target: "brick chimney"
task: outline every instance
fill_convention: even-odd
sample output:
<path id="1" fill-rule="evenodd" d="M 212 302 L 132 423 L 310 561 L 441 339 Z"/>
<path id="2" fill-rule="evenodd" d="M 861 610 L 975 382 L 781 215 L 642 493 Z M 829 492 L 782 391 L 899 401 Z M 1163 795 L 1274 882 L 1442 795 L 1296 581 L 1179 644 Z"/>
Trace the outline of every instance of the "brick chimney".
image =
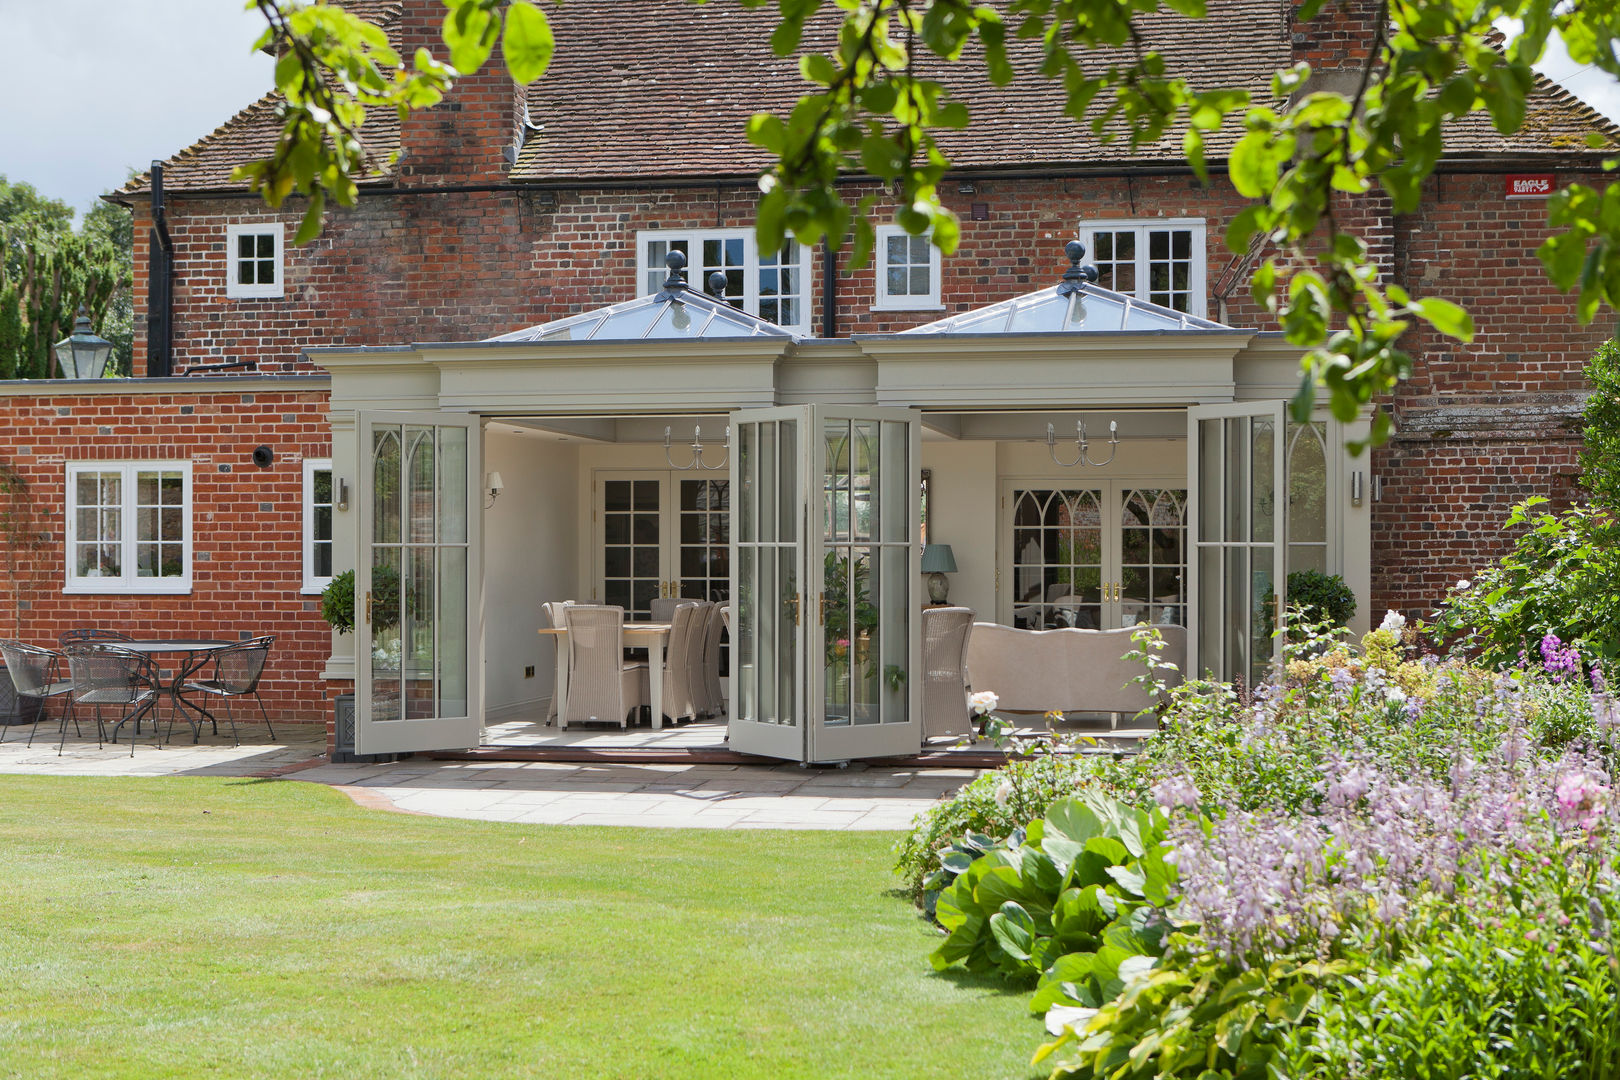
<path id="1" fill-rule="evenodd" d="M 1309 62 L 1315 75 L 1343 71 L 1359 72 L 1374 40 L 1380 4 L 1375 0 L 1327 0 L 1316 18 L 1306 21 L 1297 19 L 1298 2 L 1290 5 L 1290 39 L 1292 60 Z M 1334 79 L 1329 89 L 1344 91 Z"/>
<path id="2" fill-rule="evenodd" d="M 397 167 L 401 186 L 491 183 L 505 181 L 510 166 L 502 152 L 519 144 L 525 114 L 525 90 L 511 81 L 498 45 L 481 69 L 473 75 L 460 77 L 444 100 L 433 108 L 408 115 L 401 126 L 403 156 Z M 446 9 L 439 0 L 406 0 L 399 18 L 400 55 L 408 58 L 424 46 L 441 59 L 449 59 L 441 32 Z"/>

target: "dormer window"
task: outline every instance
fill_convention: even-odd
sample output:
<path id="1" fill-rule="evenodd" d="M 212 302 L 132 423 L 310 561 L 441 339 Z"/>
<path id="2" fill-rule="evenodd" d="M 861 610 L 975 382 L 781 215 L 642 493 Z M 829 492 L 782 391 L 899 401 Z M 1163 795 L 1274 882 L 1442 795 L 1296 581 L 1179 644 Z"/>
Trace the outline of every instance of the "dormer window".
<path id="1" fill-rule="evenodd" d="M 227 227 L 227 269 L 226 296 L 233 298 L 275 298 L 284 296 L 283 273 L 283 226 L 279 223 L 234 224 Z"/>

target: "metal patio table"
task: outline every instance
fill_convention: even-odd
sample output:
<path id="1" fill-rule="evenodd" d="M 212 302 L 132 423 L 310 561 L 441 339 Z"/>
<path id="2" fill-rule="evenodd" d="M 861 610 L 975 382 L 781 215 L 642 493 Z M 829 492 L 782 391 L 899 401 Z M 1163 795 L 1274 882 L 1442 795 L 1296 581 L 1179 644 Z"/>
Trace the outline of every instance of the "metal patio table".
<path id="1" fill-rule="evenodd" d="M 189 678 L 207 665 L 215 651 L 238 643 L 230 640 L 200 639 L 155 639 L 113 642 L 116 647 L 153 656 L 175 655 L 181 657 L 173 677 L 168 685 L 158 687 L 168 692 L 172 703 L 171 717 L 178 716 L 186 721 L 193 731 L 193 743 L 200 742 L 201 724 L 206 719 L 218 734 L 217 718 L 202 706 L 186 701 L 179 692 Z"/>

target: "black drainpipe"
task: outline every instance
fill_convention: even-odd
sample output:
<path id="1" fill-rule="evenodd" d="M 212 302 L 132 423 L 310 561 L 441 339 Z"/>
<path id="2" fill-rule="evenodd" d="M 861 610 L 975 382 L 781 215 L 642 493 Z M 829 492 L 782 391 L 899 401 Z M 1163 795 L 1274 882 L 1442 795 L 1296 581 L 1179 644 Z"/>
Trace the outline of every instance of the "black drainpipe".
<path id="1" fill-rule="evenodd" d="M 835 252 L 824 241 L 823 246 L 823 278 L 822 337 L 830 339 L 837 336 L 836 298 L 837 269 Z"/>
<path id="2" fill-rule="evenodd" d="M 172 275 L 173 247 L 166 222 L 163 195 L 163 164 L 155 160 L 151 165 L 151 201 L 153 228 L 150 235 L 147 355 L 147 377 L 163 377 L 172 374 Z"/>

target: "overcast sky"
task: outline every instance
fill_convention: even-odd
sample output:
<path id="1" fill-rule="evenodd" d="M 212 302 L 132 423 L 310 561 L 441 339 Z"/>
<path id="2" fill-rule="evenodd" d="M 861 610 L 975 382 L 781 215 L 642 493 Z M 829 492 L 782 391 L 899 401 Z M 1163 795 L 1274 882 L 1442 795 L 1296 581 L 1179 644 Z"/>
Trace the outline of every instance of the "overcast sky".
<path id="1" fill-rule="evenodd" d="M 144 169 L 151 160 L 170 156 L 209 132 L 270 88 L 272 77 L 270 59 L 249 49 L 262 27 L 260 15 L 243 10 L 243 0 L 0 0 L 0 35 L 6 67 L 0 79 L 0 173 L 13 181 L 25 181 L 83 211 L 104 191 L 121 185 L 130 167 Z M 1620 88 L 1600 72 L 1579 69 L 1560 50 L 1546 62 L 1547 72 L 1620 121 Z"/>

